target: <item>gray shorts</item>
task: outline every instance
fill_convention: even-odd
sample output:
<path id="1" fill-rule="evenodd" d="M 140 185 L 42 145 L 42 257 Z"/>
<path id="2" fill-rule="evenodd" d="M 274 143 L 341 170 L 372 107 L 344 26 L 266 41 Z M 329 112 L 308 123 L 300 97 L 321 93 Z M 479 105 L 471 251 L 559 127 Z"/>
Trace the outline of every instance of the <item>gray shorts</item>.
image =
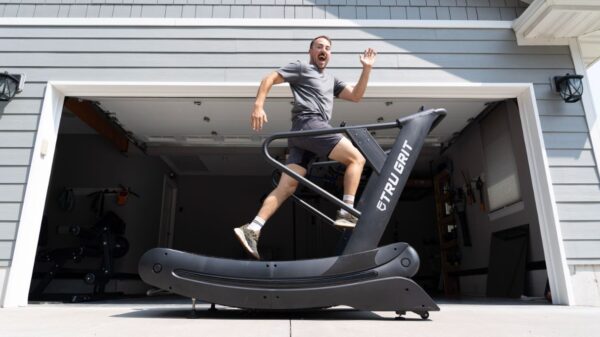
<path id="1" fill-rule="evenodd" d="M 342 138 L 342 134 L 328 134 L 324 135 L 305 137 L 294 137 L 288 138 L 289 154 L 285 164 L 296 164 L 301 166 L 307 168 L 310 161 L 316 157 L 324 159 L 328 159 L 330 153 Z M 292 131 L 309 130 L 328 129 L 333 127 L 319 115 L 309 115 L 303 116 L 301 115 L 294 118 L 292 124 Z"/>

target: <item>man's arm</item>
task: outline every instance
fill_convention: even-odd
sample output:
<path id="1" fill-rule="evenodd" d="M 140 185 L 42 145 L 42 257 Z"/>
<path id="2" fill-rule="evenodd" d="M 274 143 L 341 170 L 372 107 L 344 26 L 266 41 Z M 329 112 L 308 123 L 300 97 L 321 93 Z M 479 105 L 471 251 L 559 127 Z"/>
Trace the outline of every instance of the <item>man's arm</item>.
<path id="1" fill-rule="evenodd" d="M 362 98 L 366 90 L 369 78 L 370 73 L 376 57 L 376 52 L 372 48 L 368 48 L 360 57 L 360 61 L 363 67 L 359 80 L 355 86 L 347 85 L 338 96 L 339 98 L 354 102 L 359 102 Z"/>
<path id="2" fill-rule="evenodd" d="M 261 82 L 257 94 L 253 110 L 251 114 L 251 126 L 254 131 L 260 131 L 264 124 L 268 122 L 267 116 L 264 110 L 264 104 L 268 93 L 273 85 L 279 84 L 284 82 L 284 78 L 277 72 L 275 71 L 267 75 Z"/>

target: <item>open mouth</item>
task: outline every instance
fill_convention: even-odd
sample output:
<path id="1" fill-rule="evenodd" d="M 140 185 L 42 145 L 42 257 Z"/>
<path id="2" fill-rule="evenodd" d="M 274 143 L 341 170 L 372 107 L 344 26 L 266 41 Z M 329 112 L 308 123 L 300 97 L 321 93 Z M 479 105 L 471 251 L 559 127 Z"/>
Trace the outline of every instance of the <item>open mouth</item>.
<path id="1" fill-rule="evenodd" d="M 318 59 L 320 61 L 325 61 L 327 59 L 327 55 L 323 53 L 321 54 L 319 54 Z"/>

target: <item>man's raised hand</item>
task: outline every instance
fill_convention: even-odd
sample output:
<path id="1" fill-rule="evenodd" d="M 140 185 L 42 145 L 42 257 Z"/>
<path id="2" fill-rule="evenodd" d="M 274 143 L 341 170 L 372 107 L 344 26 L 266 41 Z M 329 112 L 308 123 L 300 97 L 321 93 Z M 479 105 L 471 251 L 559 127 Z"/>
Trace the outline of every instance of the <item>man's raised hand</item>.
<path id="1" fill-rule="evenodd" d="M 364 68 L 365 67 L 372 67 L 375 61 L 377 53 L 376 53 L 374 49 L 370 48 L 367 48 L 361 56 L 360 54 L 360 61 Z"/>

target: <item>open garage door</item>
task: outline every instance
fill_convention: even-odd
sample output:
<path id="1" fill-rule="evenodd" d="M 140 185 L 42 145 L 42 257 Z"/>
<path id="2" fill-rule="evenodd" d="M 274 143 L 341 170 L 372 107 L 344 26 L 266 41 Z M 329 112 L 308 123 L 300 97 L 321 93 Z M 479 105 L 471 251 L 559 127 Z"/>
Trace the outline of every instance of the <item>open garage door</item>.
<path id="1" fill-rule="evenodd" d="M 79 193 L 90 187 L 117 187 L 140 194 L 140 198 L 130 197 L 128 207 L 142 201 L 157 200 L 131 212 L 150 216 L 154 209 L 158 210 L 151 220 L 138 225 L 126 219 L 126 235 L 129 245 L 127 253 L 114 260 L 114 273 L 136 274 L 132 267 L 142 251 L 156 245 L 158 238 L 164 176 L 177 176 L 178 191 L 173 239 L 174 248 L 207 254 L 243 258 L 241 251 L 230 232 L 231 228 L 253 216 L 262 196 L 271 190 L 270 172 L 257 174 L 261 160 L 256 149 L 264 135 L 252 135 L 247 128 L 247 112 L 234 109 L 240 115 L 233 118 L 227 114 L 227 103 L 242 106 L 251 101 L 252 90 L 229 101 L 218 95 L 182 99 L 174 98 L 178 89 L 170 87 L 168 99 L 157 97 L 157 93 L 145 87 L 144 98 L 134 97 L 113 98 L 109 92 L 119 91 L 121 97 L 127 90 L 113 88 L 94 91 L 89 85 L 83 91 L 69 84 L 56 91 L 59 103 L 66 92 L 82 100 L 93 100 L 137 145 L 126 157 L 94 132 L 69 132 L 66 123 L 78 124 L 78 119 L 63 114 L 60 137 L 67 139 L 67 147 L 82 147 L 65 150 L 67 161 L 61 160 L 61 140 L 56 148 L 56 167 L 61 164 L 68 168 L 79 167 L 81 158 L 93 161 L 87 168 L 99 180 L 92 184 L 94 177 L 66 183 L 50 185 L 46 208 L 56 203 L 50 192 L 54 186 L 71 187 Z M 437 98 L 424 96 L 432 89 L 383 86 L 360 105 L 337 104 L 334 124 L 344 120 L 351 124 L 369 123 L 394 119 L 393 113 L 408 115 L 423 106 L 446 107 L 450 117 L 429 138 L 419 166 L 414 172 L 413 187 L 406 191 L 406 209 L 398 208 L 399 218 L 389 225 L 390 233 L 383 239 L 410 241 L 413 234 L 415 246 L 421 246 L 422 273 L 419 280 L 429 291 L 443 293 L 444 287 L 440 282 L 443 243 L 439 238 L 434 182 L 427 186 L 443 166 L 438 163 L 445 162 L 443 148 L 447 156 L 474 123 L 479 122 L 490 101 L 496 102 L 503 98 L 517 97 L 521 129 L 533 133 L 521 133 L 529 168 L 535 168 L 539 174 L 529 177 L 536 204 L 526 206 L 535 208 L 540 223 L 551 224 L 550 228 L 529 222 L 528 255 L 526 262 L 539 262 L 540 253 L 544 255 L 555 297 L 561 299 L 561 275 L 565 261 L 556 258 L 561 252 L 552 248 L 560 243 L 549 240 L 556 229 L 556 215 L 548 210 L 553 196 L 543 192 L 548 190 L 547 168 L 544 164 L 538 120 L 530 115 L 535 112 L 529 87 L 470 88 L 460 96 L 461 88 L 438 92 Z M 271 220 L 271 234 L 265 235 L 264 246 L 274 260 L 334 254 L 341 237 L 315 219 L 304 220 L 302 211 L 289 204 Z M 455 233 L 460 253 L 453 261 L 455 268 L 452 273 L 463 284 L 469 276 L 477 286 L 460 286 L 460 292 L 471 295 L 485 294 L 485 279 L 490 271 L 485 264 L 466 265 L 470 256 L 460 233 L 460 225 L 456 225 Z M 285 93 L 275 90 L 269 108 L 271 120 L 270 127 L 285 130 L 289 122 L 289 101 Z M 198 125 L 181 134 L 161 133 L 161 124 L 167 129 L 177 125 L 179 106 L 190 105 Z M 129 293 L 138 293 L 145 287 L 134 276 L 127 287 L 118 285 L 127 283 L 117 278 L 106 283 L 105 291 Z M 111 181 L 100 181 L 101 171 L 96 167 L 104 161 L 85 156 L 102 152 L 111 153 L 114 170 Z M 153 112 L 148 108 L 146 116 L 135 107 L 143 104 L 158 105 L 166 120 L 148 123 Z M 537 275 L 525 287 L 525 295 L 540 295 L 544 277 Z M 134 175 L 142 181 L 153 175 L 159 178 L 140 183 L 153 190 L 141 193 L 140 187 L 114 172 Z M 46 119 L 61 120 L 49 100 L 46 109 L 53 117 L 42 113 L 40 136 L 44 139 Z M 57 227 L 62 226 L 47 219 L 46 232 L 59 236 Z M 487 228 L 492 233 L 524 224 L 516 222 L 512 224 Z M 17 251 L 28 246 L 27 241 L 18 239 L 14 261 L 20 256 Z M 412 225 L 398 220 L 407 213 L 416 216 Z M 47 246 L 40 249 L 65 248 L 50 241 L 48 234 Z M 374 134 L 385 145 L 390 134 Z M 54 158 L 54 143 L 50 142 L 46 153 Z M 32 216 L 39 213 L 25 211 L 30 205 L 26 196 L 24 212 Z M 484 171 L 474 170 L 469 176 L 479 178 Z M 32 171 L 43 171 L 33 158 Z M 115 110 L 117 105 L 130 106 L 132 110 Z M 191 96 L 188 88 L 184 88 L 179 96 Z M 120 206 L 116 198 L 104 203 L 105 209 L 113 202 Z M 280 157 L 285 156 L 285 144 L 280 144 Z M 480 243 L 487 244 L 489 250 L 491 239 L 489 235 Z M 203 113 L 200 109 L 212 106 L 217 108 Z M 139 159 L 143 168 L 129 164 Z M 113 161 L 120 156 L 124 161 L 115 165 Z M 66 289 L 57 282 L 56 292 Z M 476 241 L 474 230 L 471 234 L 471 245 Z M 541 238 L 533 232 L 530 228 L 538 228 Z M 543 271 L 539 264 L 530 269 Z M 55 168 L 51 182 L 57 181 Z M 415 212 L 417 202 L 423 211 Z M 229 124 L 233 130 L 245 131 L 227 132 Z M 130 183 L 119 184 L 114 181 L 125 181 Z M 141 132 L 145 126 L 150 132 Z M 72 283 L 82 279 L 71 278 Z M 270 128 L 267 133 L 278 131 Z M 155 199 L 144 195 L 156 195 Z"/>
<path id="2" fill-rule="evenodd" d="M 232 229 L 250 219 L 270 189 L 272 170 L 261 157 L 260 148 L 263 139 L 271 133 L 289 129 L 290 99 L 270 98 L 267 106 L 270 122 L 261 134 L 253 133 L 247 122 L 253 98 L 188 98 L 78 97 L 68 99 L 64 110 L 31 291 L 31 299 L 85 300 L 119 296 L 144 295 L 147 289 L 137 277 L 137 262 L 144 251 L 160 244 L 195 253 L 241 259 L 247 258 L 232 234 Z M 444 107 L 449 115 L 429 137 L 381 244 L 406 241 L 421 253 L 421 270 L 415 279 L 433 295 L 496 296 L 542 296 L 547 279 L 543 261 L 543 252 L 531 185 L 517 106 L 514 101 L 491 102 L 474 99 L 401 99 L 384 97 L 367 99 L 359 104 L 336 102 L 333 124 L 368 124 L 395 120 L 425 107 Z M 347 236 L 292 202 L 288 202 L 269 223 L 261 242 L 261 255 L 270 260 L 290 260 L 339 255 Z M 523 254 L 517 255 L 513 264 L 496 266 L 497 256 L 503 252 L 494 239 L 497 233 L 526 224 Z M 508 204 L 496 205 L 496 186 L 486 186 L 487 179 L 502 182 L 506 175 L 517 178 L 518 196 Z M 311 170 L 312 180 L 339 195 L 343 167 Z M 495 283 L 488 277 L 504 267 L 500 274 L 513 273 L 515 281 L 504 295 L 494 291 Z M 299 191 L 300 195 L 327 213 L 334 213 L 336 208 L 306 191 Z M 394 130 L 372 133 L 385 149 L 395 139 Z M 278 143 L 275 152 L 280 159 L 285 159 L 286 143 Z M 120 131 L 130 145 L 125 149 L 113 136 Z M 511 164 L 498 174 L 492 169 L 512 158 Z M 448 177 L 441 186 L 438 177 L 444 174 Z M 110 127 L 98 122 L 103 117 Z M 109 226 L 108 233 L 98 226 Z M 441 210 L 446 217 L 436 216 Z"/>

